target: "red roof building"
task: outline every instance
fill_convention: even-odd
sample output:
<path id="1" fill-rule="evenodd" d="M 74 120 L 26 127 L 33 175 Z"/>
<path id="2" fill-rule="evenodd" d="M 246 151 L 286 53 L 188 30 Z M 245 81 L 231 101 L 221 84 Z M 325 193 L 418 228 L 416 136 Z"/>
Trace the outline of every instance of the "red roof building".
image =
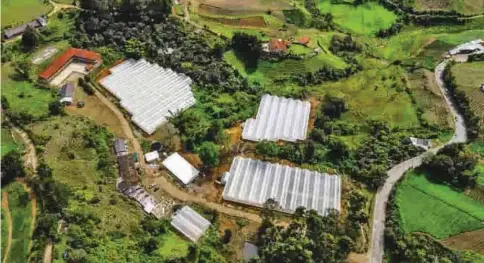
<path id="1" fill-rule="evenodd" d="M 304 45 L 310 44 L 309 43 L 311 40 L 311 38 L 307 36 L 304 36 L 302 37 L 297 40 L 299 44 Z"/>
<path id="2" fill-rule="evenodd" d="M 86 50 L 73 48 L 69 48 L 66 52 L 59 57 L 53 61 L 47 69 L 40 73 L 39 78 L 49 81 L 59 72 L 63 69 L 73 61 L 80 62 L 87 64 L 86 67 L 86 71 L 90 70 L 91 68 L 99 66 L 102 62 L 101 56 L 98 53 Z"/>
<path id="3" fill-rule="evenodd" d="M 287 41 L 280 39 L 271 39 L 268 44 L 268 48 L 270 52 L 279 53 L 287 52 L 287 48 L 291 43 L 288 41 Z"/>

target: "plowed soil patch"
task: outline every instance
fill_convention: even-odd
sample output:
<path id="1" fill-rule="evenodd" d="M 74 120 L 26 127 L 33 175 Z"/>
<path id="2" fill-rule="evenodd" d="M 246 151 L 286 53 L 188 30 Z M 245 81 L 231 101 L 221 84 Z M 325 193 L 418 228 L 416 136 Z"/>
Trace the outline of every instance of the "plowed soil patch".
<path id="1" fill-rule="evenodd" d="M 471 250 L 476 252 L 482 254 L 484 253 L 484 229 L 468 232 L 461 234 L 442 240 L 441 243 L 454 249 L 461 250 Z"/>

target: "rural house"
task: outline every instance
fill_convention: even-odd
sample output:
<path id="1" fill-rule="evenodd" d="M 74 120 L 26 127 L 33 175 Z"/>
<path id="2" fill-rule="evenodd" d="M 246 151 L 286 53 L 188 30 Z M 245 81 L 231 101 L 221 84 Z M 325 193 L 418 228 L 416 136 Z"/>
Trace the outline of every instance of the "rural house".
<path id="1" fill-rule="evenodd" d="M 310 43 L 311 39 L 309 36 L 302 36 L 304 37 L 300 37 L 297 41 L 296 43 L 300 44 L 301 45 L 307 46 Z"/>
<path id="2" fill-rule="evenodd" d="M 262 46 L 264 52 L 271 53 L 281 54 L 287 52 L 288 48 L 291 44 L 291 42 L 289 41 L 284 40 L 280 39 L 273 39 L 268 42 L 269 43 L 264 43 Z"/>
<path id="3" fill-rule="evenodd" d="M 114 143 L 114 150 L 116 155 L 119 156 L 124 155 L 128 153 L 127 145 L 125 139 L 121 138 L 117 138 Z"/>
<path id="4" fill-rule="evenodd" d="M 60 85 L 70 74 L 75 73 L 85 75 L 92 69 L 101 65 L 102 61 L 101 57 L 98 53 L 86 50 L 73 48 L 69 48 L 68 50 L 59 57 L 53 61 L 47 69 L 40 73 L 39 78 L 43 81 L 47 82 L 54 86 Z"/>
<path id="5" fill-rule="evenodd" d="M 3 35 L 5 39 L 10 39 L 23 34 L 27 27 L 36 28 L 41 28 L 46 26 L 47 24 L 47 16 L 43 15 L 30 22 L 13 28 L 7 29 L 4 30 L 4 34 Z"/>
<path id="6" fill-rule="evenodd" d="M 73 103 L 73 99 L 74 95 L 75 87 L 74 83 L 70 82 L 68 82 L 59 89 L 59 93 L 61 98 L 60 101 L 63 105 L 70 105 Z"/>

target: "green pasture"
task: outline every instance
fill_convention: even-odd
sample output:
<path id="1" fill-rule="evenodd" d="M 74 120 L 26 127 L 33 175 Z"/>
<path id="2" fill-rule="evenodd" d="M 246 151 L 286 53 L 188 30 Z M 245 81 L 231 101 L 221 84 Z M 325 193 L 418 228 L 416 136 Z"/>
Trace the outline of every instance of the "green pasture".
<path id="1" fill-rule="evenodd" d="M 10 111 L 18 113 L 22 113 L 29 114 L 35 117 L 40 117 L 48 115 L 48 104 L 54 100 L 53 92 L 55 91 L 37 88 L 32 83 L 25 81 L 15 81 L 10 77 L 16 73 L 11 63 L 4 63 L 1 68 L 2 81 L 1 85 L 2 91 L 2 95 L 6 97 L 10 107 Z"/>
<path id="2" fill-rule="evenodd" d="M 342 120 L 357 123 L 364 123 L 368 120 L 373 119 L 377 119 L 386 121 L 393 127 L 415 127 L 419 126 L 415 108 L 412 104 L 409 95 L 404 91 L 405 85 L 402 80 L 404 72 L 401 68 L 392 66 L 390 67 L 384 67 L 374 64 L 374 68 L 362 71 L 348 78 L 341 81 L 309 87 L 310 93 L 322 98 L 327 94 L 336 94 L 343 97 L 349 110 L 342 115 Z"/>
<path id="3" fill-rule="evenodd" d="M 2 27 L 9 25 L 14 25 L 16 24 L 28 22 L 38 17 L 43 14 L 47 14 L 52 8 L 49 4 L 43 1 L 39 0 L 1 0 L 1 21 Z"/>
<path id="4" fill-rule="evenodd" d="M 178 256 L 182 257 L 187 255 L 188 251 L 188 245 L 189 243 L 181 237 L 175 233 L 171 231 L 168 231 L 168 232 L 164 234 L 159 238 L 162 245 L 157 251 L 158 253 L 164 257 L 174 257 Z"/>
<path id="5" fill-rule="evenodd" d="M 396 21 L 397 15 L 375 2 L 369 2 L 361 5 L 355 6 L 351 4 L 332 4 L 330 0 L 321 0 L 318 5 L 319 10 L 323 13 L 330 13 L 334 16 L 334 20 L 337 25 L 356 34 L 369 35 L 373 35 L 381 29 L 387 29 Z"/>
<path id="6" fill-rule="evenodd" d="M 415 10 L 419 11 L 432 10 L 451 10 L 456 11 L 462 14 L 480 14 L 484 13 L 484 2 L 480 0 L 459 0 L 445 1 L 423 0 L 415 0 L 414 5 Z"/>
<path id="7" fill-rule="evenodd" d="M 455 77 L 456 83 L 459 89 L 462 89 L 467 92 L 472 92 L 479 89 L 481 84 L 483 84 L 484 78 L 484 62 L 473 62 L 471 63 L 458 63 L 452 67 L 452 73 Z M 484 98 L 484 93 L 483 96 Z"/>
<path id="8" fill-rule="evenodd" d="M 12 182 L 1 191 L 8 191 L 8 200 L 10 212 L 12 217 L 13 231 L 11 248 L 7 262 L 10 263 L 22 263 L 27 262 L 29 252 L 30 240 L 32 232 L 32 206 L 29 195 L 22 184 L 17 182 Z"/>
<path id="9" fill-rule="evenodd" d="M 2 207 L 1 212 L 1 222 L 0 220 L 1 226 L 1 260 L 3 263 L 4 256 L 6 252 L 6 248 L 8 244 L 8 225 L 9 223 L 4 213 L 4 209 Z"/>
<path id="10" fill-rule="evenodd" d="M 15 139 L 10 132 L 10 130 L 5 127 L 1 127 L 1 155 L 2 157 L 12 150 L 16 150 L 21 151 L 23 150 L 23 145 L 16 142 Z"/>
<path id="11" fill-rule="evenodd" d="M 409 172 L 397 189 L 397 203 L 399 207 L 402 222 L 402 226 L 405 232 L 425 232 L 439 239 L 445 238 L 451 236 L 464 232 L 483 228 L 484 214 L 484 205 L 472 199 L 463 193 L 454 190 L 448 186 L 430 182 L 424 174 L 416 172 Z"/>

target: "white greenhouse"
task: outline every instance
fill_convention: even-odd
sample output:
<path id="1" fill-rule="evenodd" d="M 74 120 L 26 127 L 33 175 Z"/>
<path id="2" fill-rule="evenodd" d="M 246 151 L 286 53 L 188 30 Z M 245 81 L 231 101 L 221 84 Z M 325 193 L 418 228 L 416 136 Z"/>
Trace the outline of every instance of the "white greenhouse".
<path id="1" fill-rule="evenodd" d="M 293 213 L 298 207 L 303 206 L 309 209 L 315 209 L 320 215 L 325 215 L 328 209 L 333 209 L 340 210 L 341 194 L 341 178 L 336 175 L 330 175 L 304 169 L 292 167 L 240 157 L 236 157 L 233 161 L 230 170 L 228 180 L 223 192 L 223 199 L 231 201 L 259 207 L 262 207 L 268 199 L 273 198 L 279 203 L 281 212 Z"/>
<path id="2" fill-rule="evenodd" d="M 178 74 L 170 69 L 165 69 L 156 64 L 151 64 L 143 59 L 138 61 L 128 60 L 110 69 L 111 75 L 103 78 L 100 82 L 104 87 L 120 100 L 120 105 L 132 115 L 132 121 L 148 134 L 152 134 L 159 126 L 165 124 L 169 116 L 190 107 L 195 104 L 195 99 L 190 87 L 192 80 L 183 74 Z"/>
<path id="3" fill-rule="evenodd" d="M 242 135 L 243 139 L 254 141 L 268 140 L 272 141 L 283 140 L 293 142 L 299 140 L 305 140 L 307 132 L 311 106 L 309 102 L 305 101 L 283 98 L 266 94 L 262 96 L 261 102 L 259 106 L 256 118 L 249 119 L 245 122 Z"/>
<path id="4" fill-rule="evenodd" d="M 211 225 L 210 222 L 203 217 L 191 208 L 189 206 L 185 206 L 177 211 L 172 218 L 171 225 L 192 241 L 195 242 L 200 238 L 209 227 Z"/>

